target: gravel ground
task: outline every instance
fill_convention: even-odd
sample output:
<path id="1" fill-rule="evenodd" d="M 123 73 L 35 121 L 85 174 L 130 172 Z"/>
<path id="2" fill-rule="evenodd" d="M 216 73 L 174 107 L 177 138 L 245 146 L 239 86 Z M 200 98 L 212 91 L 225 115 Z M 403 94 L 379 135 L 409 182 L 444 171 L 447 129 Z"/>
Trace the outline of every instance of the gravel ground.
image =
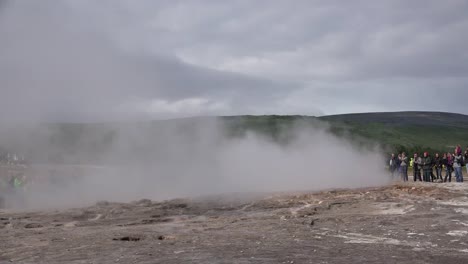
<path id="1" fill-rule="evenodd" d="M 408 183 L 375 188 L 327 191 L 310 193 L 242 194 L 170 200 L 161 202 L 144 200 L 126 204 L 122 203 L 100 202 L 91 207 L 52 211 L 26 212 L 0 211 L 0 263 L 225 263 L 447 263 L 468 263 L 468 184 Z"/>

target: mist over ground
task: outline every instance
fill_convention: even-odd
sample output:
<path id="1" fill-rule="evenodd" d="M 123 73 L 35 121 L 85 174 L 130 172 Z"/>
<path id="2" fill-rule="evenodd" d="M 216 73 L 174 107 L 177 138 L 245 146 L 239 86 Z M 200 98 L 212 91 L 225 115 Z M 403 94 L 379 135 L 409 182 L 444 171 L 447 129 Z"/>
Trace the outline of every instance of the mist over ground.
<path id="1" fill-rule="evenodd" d="M 114 124 L 101 125 L 108 130 L 84 129 L 70 141 L 59 144 L 51 143 L 51 139 L 65 137 L 54 128 L 46 129 L 37 127 L 24 129 L 31 132 L 26 139 L 16 140 L 15 149 L 28 149 L 32 168 L 48 167 L 39 173 L 54 174 L 54 180 L 38 181 L 25 192 L 27 199 L 24 205 L 30 208 L 76 206 L 91 204 L 99 200 L 128 201 L 146 198 L 156 200 L 218 194 L 295 191 L 313 191 L 332 188 L 366 187 L 388 183 L 390 179 L 384 168 L 384 160 L 377 148 L 360 148 L 344 138 L 338 138 L 329 133 L 325 123 L 305 124 L 298 122 L 281 130 L 283 142 L 249 130 L 242 134 L 234 136 L 230 135 L 225 123 L 217 118 L 196 118 L 176 121 L 166 121 L 156 126 L 152 123 Z M 43 160 L 50 154 L 62 160 Z"/>

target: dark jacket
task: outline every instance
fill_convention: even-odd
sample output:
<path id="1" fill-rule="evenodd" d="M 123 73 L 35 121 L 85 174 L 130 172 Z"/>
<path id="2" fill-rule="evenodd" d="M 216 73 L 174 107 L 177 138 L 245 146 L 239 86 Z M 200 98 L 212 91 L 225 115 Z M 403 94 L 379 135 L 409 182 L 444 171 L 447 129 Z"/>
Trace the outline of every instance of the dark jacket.
<path id="1" fill-rule="evenodd" d="M 428 170 L 432 169 L 432 158 L 429 156 L 422 158 L 423 162 L 423 168 L 424 170 Z"/>
<path id="2" fill-rule="evenodd" d="M 444 158 L 442 158 L 441 163 L 442 165 L 447 166 L 448 165 L 448 161 L 446 157 Z"/>
<path id="3" fill-rule="evenodd" d="M 446 164 L 448 168 L 454 169 L 453 168 L 454 158 L 453 156 L 449 159 L 448 157 L 447 160 L 447 164 Z"/>
<path id="4" fill-rule="evenodd" d="M 391 157 L 389 164 L 390 162 L 390 170 L 392 171 L 396 170 L 396 169 L 398 165 L 397 166 L 398 159 L 397 157 L 393 157 L 392 159 Z"/>
<path id="5" fill-rule="evenodd" d="M 436 168 L 441 168 L 443 164 L 442 161 L 443 160 L 439 157 L 435 157 L 433 160 L 433 163 Z"/>

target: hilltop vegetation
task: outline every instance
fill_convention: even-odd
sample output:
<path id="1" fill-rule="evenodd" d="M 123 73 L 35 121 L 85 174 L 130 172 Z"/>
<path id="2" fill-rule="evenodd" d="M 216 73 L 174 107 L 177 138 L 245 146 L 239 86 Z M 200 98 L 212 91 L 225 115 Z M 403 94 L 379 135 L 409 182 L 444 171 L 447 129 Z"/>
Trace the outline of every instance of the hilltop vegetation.
<path id="1" fill-rule="evenodd" d="M 388 113 L 370 113 L 337 115 L 320 117 L 294 116 L 255 116 L 233 117 L 226 118 L 227 122 L 237 121 L 235 130 L 254 130 L 269 135 L 274 138 L 279 136 L 284 128 L 290 126 L 296 122 L 317 125 L 317 122 L 325 122 L 328 126 L 328 130 L 337 136 L 349 138 L 361 144 L 372 142 L 381 144 L 385 150 L 399 152 L 404 151 L 408 153 L 428 151 L 433 152 L 443 152 L 452 151 L 455 145 L 460 144 L 464 147 L 468 146 L 468 116 L 459 114 L 432 112 L 392 112 Z"/>
<path id="2" fill-rule="evenodd" d="M 405 151 L 409 153 L 426 151 L 435 152 L 442 152 L 453 151 L 454 146 L 460 144 L 465 148 L 468 144 L 468 116 L 459 114 L 432 112 L 395 112 L 391 113 L 380 113 L 354 114 L 323 117 L 322 119 L 331 122 L 337 131 L 346 130 L 352 134 L 361 136 L 379 142 L 390 149 L 396 151 Z"/>
<path id="3" fill-rule="evenodd" d="M 302 116 L 229 116 L 220 118 L 224 134 L 229 137 L 240 137 L 251 131 L 261 134 L 281 144 L 286 143 L 293 137 L 294 127 L 321 127 L 338 136 L 350 139 L 357 145 L 362 146 L 372 145 L 376 143 L 382 146 L 385 152 L 399 152 L 404 151 L 408 153 L 428 151 L 433 152 L 441 152 L 452 151 L 455 144 L 460 144 L 465 148 L 468 144 L 468 116 L 459 114 L 424 112 L 398 112 L 396 113 L 374 113 L 341 115 L 320 117 Z M 145 158 L 145 153 L 151 152 L 151 148 L 161 148 L 168 147 L 166 143 L 156 139 L 171 135 L 176 131 L 181 134 L 188 144 L 192 140 L 197 140 L 197 130 L 204 129 L 204 133 L 210 130 L 213 118 L 198 117 L 172 120 L 131 123 L 57 124 L 45 124 L 32 128 L 27 126 L 10 130 L 0 130 L 0 151 L 4 152 L 8 150 L 19 151 L 38 161 L 75 162 L 87 163 L 91 161 L 100 162 L 99 157 L 116 149 L 123 149 Z M 114 144 L 123 133 L 131 136 L 125 146 Z"/>

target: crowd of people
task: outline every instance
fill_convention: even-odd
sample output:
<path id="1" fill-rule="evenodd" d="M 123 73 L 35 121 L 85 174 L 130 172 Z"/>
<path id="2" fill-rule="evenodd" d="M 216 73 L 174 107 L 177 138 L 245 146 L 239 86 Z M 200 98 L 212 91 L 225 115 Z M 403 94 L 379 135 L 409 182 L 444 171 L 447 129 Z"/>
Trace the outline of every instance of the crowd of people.
<path id="1" fill-rule="evenodd" d="M 29 180 L 23 170 L 6 170 L 2 168 L 0 170 L 0 208 L 3 208 L 5 205 L 5 196 L 14 196 L 20 199 L 22 192 L 24 192 L 27 184 Z"/>
<path id="2" fill-rule="evenodd" d="M 0 165 L 22 165 L 26 164 L 26 161 L 24 155 L 8 152 L 0 152 Z"/>
<path id="3" fill-rule="evenodd" d="M 389 163 L 389 168 L 393 177 L 399 177 L 404 181 L 408 181 L 408 169 L 412 167 L 414 181 L 435 182 L 437 181 L 442 182 L 452 182 L 452 174 L 455 174 L 455 178 L 456 182 L 463 182 L 463 168 L 465 166 L 468 174 L 468 166 L 466 166 L 466 162 L 468 162 L 468 147 L 463 154 L 460 144 L 455 148 L 454 153 L 449 152 L 440 154 L 436 153 L 432 157 L 428 152 L 424 152 L 422 157 L 418 153 L 414 153 L 413 157 L 409 158 L 404 152 L 398 155 L 392 154 Z M 445 176 L 442 176 L 443 172 L 445 172 Z"/>
<path id="4" fill-rule="evenodd" d="M 14 196 L 19 199 L 21 198 L 21 193 L 24 192 L 27 185 L 30 180 L 26 175 L 25 171 L 27 167 L 27 163 L 24 156 L 16 153 L 8 152 L 0 152 L 0 208 L 3 208 L 5 205 L 5 196 Z"/>

